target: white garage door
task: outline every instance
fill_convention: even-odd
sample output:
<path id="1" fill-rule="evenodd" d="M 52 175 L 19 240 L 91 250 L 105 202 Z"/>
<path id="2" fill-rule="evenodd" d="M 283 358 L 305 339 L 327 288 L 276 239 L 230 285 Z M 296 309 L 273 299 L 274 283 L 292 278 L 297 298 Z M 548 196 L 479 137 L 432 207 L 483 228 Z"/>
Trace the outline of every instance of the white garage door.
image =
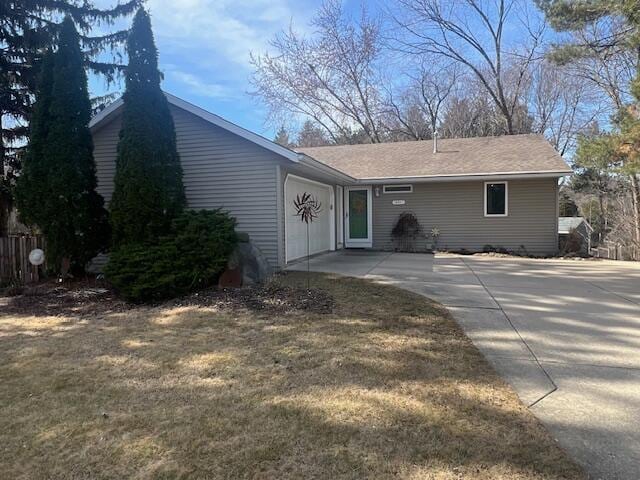
<path id="1" fill-rule="evenodd" d="M 292 175 L 288 175 L 285 181 L 285 229 L 286 261 L 289 262 L 307 255 L 307 226 L 298 215 L 294 203 L 298 194 L 301 198 L 304 193 L 310 193 L 321 205 L 320 211 L 309 225 L 309 248 L 310 254 L 319 253 L 333 249 L 333 241 L 334 229 L 333 218 L 334 212 L 332 202 L 332 190 L 330 186 Z"/>

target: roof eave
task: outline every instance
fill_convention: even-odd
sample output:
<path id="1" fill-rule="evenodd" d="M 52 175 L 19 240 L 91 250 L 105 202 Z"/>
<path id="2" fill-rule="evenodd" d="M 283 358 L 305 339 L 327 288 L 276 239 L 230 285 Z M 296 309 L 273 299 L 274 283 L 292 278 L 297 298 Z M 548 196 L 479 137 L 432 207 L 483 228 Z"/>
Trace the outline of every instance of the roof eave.
<path id="1" fill-rule="evenodd" d="M 107 106 L 102 110 L 92 117 L 89 123 L 89 128 L 95 131 L 99 127 L 105 123 L 107 119 L 111 117 L 123 104 L 122 98 L 118 98 Z"/>
<path id="2" fill-rule="evenodd" d="M 540 171 L 518 172 L 494 172 L 471 174 L 456 174 L 438 175 L 416 176 L 382 177 L 358 178 L 358 183 L 376 184 L 389 183 L 396 183 L 400 182 L 405 183 L 409 182 L 413 183 L 432 182 L 461 181 L 499 180 L 520 179 L 543 178 L 558 178 L 572 174 L 571 170 L 564 170 L 560 171 Z"/>

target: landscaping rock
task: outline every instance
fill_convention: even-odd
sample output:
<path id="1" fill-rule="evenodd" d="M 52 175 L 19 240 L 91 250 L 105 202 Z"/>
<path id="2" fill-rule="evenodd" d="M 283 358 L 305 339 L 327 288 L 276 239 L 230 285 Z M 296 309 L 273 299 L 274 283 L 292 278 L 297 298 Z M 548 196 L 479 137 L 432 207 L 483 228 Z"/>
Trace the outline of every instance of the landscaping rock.
<path id="1" fill-rule="evenodd" d="M 237 267 L 238 268 L 227 268 L 220 277 L 218 283 L 218 288 L 239 288 L 242 284 L 242 269 Z"/>
<path id="2" fill-rule="evenodd" d="M 242 272 L 242 285 L 250 285 L 263 282 L 271 275 L 272 271 L 270 266 L 261 251 L 251 242 L 247 234 L 239 233 L 240 241 L 229 260 L 228 267 L 230 269 L 240 268 Z"/>

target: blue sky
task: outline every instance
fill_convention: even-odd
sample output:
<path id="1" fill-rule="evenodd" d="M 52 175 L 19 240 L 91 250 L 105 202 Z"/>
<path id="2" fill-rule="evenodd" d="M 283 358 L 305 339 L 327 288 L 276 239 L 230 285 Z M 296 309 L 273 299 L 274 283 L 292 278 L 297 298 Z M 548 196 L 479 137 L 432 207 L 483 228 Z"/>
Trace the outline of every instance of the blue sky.
<path id="1" fill-rule="evenodd" d="M 152 17 L 153 29 L 159 53 L 160 68 L 165 77 L 163 89 L 253 131 L 271 137 L 274 131 L 265 124 L 266 113 L 257 99 L 249 96 L 250 52 L 261 53 L 267 51 L 269 40 L 278 32 L 287 28 L 292 21 L 298 31 L 304 31 L 319 2 L 311 0 L 147 0 L 146 5 Z M 93 94 L 122 90 L 124 85 L 106 87 L 103 82 L 93 78 L 89 84 Z M 359 2 L 347 2 L 347 8 L 358 8 Z M 99 5 L 110 5 L 114 0 L 100 0 Z"/>
<path id="2" fill-rule="evenodd" d="M 269 40 L 292 24 L 297 32 L 307 35 L 314 34 L 309 23 L 321 4 L 321 0 L 146 0 L 146 8 L 150 13 L 159 56 L 160 69 L 164 74 L 163 89 L 266 137 L 273 138 L 275 128 L 265 123 L 267 112 L 258 99 L 250 95 L 250 53 L 266 53 L 269 49 Z M 354 17 L 358 17 L 363 3 L 371 16 L 381 15 L 383 9 L 394 4 L 389 0 L 342 0 L 343 8 Z M 517 11 L 504 36 L 516 45 L 522 33 L 517 16 L 524 15 L 524 11 Z M 98 78 L 90 78 L 90 88 L 93 95 L 123 90 L 123 85 L 105 86 Z M 395 67 L 389 64 L 389 74 L 394 75 L 405 67 L 401 58 L 388 58 L 388 62 L 399 61 Z M 103 7 L 111 6 L 118 0 L 94 0 L 96 4 Z M 533 4 L 525 1 L 524 5 L 537 12 Z M 125 27 L 125 23 L 111 27 L 115 29 Z M 99 33 L 103 27 L 99 27 L 95 33 Z"/>

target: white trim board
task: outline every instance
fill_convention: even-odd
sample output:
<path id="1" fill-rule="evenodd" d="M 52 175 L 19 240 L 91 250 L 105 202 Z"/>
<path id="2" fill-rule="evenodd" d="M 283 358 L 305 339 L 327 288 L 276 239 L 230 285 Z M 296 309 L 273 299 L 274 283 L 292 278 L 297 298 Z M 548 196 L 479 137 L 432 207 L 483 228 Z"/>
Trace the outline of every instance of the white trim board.
<path id="1" fill-rule="evenodd" d="M 507 181 L 485 181 L 483 184 L 484 196 L 483 194 L 484 202 L 483 209 L 484 213 L 484 217 L 490 218 L 497 217 L 508 217 L 509 213 L 509 186 Z M 505 185 L 505 214 L 491 214 L 487 213 L 487 186 L 491 184 L 501 184 Z"/>
<path id="2" fill-rule="evenodd" d="M 344 187 L 338 185 L 334 188 L 336 188 L 336 224 L 337 232 L 336 245 L 336 249 L 340 249 L 344 248 Z"/>
<path id="3" fill-rule="evenodd" d="M 528 172 L 503 172 L 472 174 L 450 174 L 423 176 L 389 177 L 359 178 L 356 183 L 376 184 L 413 183 L 431 182 L 464 181 L 480 181 L 489 180 L 497 182 L 513 179 L 552 178 L 558 178 L 572 174 L 572 171 L 543 171 L 539 172 L 533 171 Z"/>
<path id="4" fill-rule="evenodd" d="M 344 188 L 345 195 L 345 248 L 372 248 L 373 242 L 373 209 L 372 186 L 348 186 Z M 350 239 L 348 212 L 350 207 L 349 202 L 350 202 L 349 191 L 361 191 L 366 189 L 367 193 L 367 219 L 368 235 L 366 239 Z"/>

